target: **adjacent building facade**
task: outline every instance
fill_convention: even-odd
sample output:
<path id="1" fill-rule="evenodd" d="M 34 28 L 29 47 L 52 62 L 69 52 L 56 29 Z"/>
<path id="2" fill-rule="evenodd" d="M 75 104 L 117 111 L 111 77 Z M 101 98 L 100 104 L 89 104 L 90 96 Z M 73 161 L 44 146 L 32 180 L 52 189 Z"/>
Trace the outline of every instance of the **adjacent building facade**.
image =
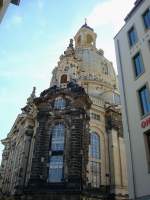
<path id="1" fill-rule="evenodd" d="M 69 200 L 124 199 L 128 199 L 127 182 L 126 160 L 120 108 L 117 80 L 115 72 L 112 63 L 105 58 L 103 50 L 96 48 L 96 34 L 93 29 L 85 23 L 79 30 L 73 39 L 71 39 L 67 48 L 60 57 L 57 67 L 54 68 L 50 87 L 42 92 L 39 98 L 35 97 L 35 90 L 31 95 L 21 113 L 16 120 L 11 130 L 6 139 L 1 142 L 5 145 L 1 167 L 1 181 L 0 185 L 3 196 L 9 195 L 17 198 L 34 199 Z"/>
<path id="2" fill-rule="evenodd" d="M 1 22 L 4 15 L 6 11 L 8 6 L 9 6 L 10 3 L 12 3 L 16 5 L 19 5 L 20 1 L 21 0 L 0 0 L 0 22 Z"/>
<path id="3" fill-rule="evenodd" d="M 150 199 L 150 0 L 137 0 L 133 8 L 130 12 L 125 19 L 125 24 L 115 38 L 115 46 L 116 50 L 117 62 L 119 74 L 120 86 L 121 98 L 123 110 L 123 120 L 124 134 L 126 142 L 127 157 L 128 165 L 128 172 L 129 194 L 131 199 Z"/>

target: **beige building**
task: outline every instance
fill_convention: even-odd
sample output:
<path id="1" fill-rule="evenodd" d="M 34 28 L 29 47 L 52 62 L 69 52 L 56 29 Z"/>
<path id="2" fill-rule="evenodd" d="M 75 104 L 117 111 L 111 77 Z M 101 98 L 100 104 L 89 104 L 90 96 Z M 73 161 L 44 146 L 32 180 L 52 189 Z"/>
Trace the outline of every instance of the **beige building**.
<path id="1" fill-rule="evenodd" d="M 123 200 L 128 199 L 126 161 L 121 116 L 117 78 L 112 64 L 104 55 L 103 49 L 96 49 L 96 34 L 93 29 L 85 23 L 79 30 L 74 37 L 74 41 L 71 39 L 68 47 L 60 57 L 58 64 L 54 69 L 50 87 L 42 92 L 38 98 L 35 97 L 35 90 L 31 95 L 21 113 L 16 120 L 11 130 L 6 139 L 1 140 L 5 147 L 4 149 L 1 170 L 1 182 L 0 186 L 3 194 L 12 196 L 19 195 L 27 199 L 31 199 L 72 200 L 83 200 L 114 199 Z"/>
<path id="2" fill-rule="evenodd" d="M 119 95 L 117 83 L 117 79 L 112 62 L 109 61 L 104 55 L 104 51 L 101 49 L 97 49 L 96 45 L 96 41 L 97 35 L 92 28 L 85 23 L 79 30 L 76 34 L 74 38 L 75 42 L 75 47 L 73 47 L 73 40 L 69 41 L 71 42 L 69 46 L 62 56 L 61 54 L 58 66 L 54 68 L 51 82 L 51 86 L 57 85 L 63 87 L 67 82 L 71 81 L 75 81 L 84 88 L 87 93 L 92 101 L 92 104 L 90 112 L 91 119 L 90 122 L 90 128 L 91 135 L 91 140 L 97 140 L 97 144 L 93 145 L 100 145 L 100 150 L 99 154 L 99 159 L 97 159 L 90 157 L 90 161 L 88 166 L 89 178 L 89 183 L 95 187 L 99 187 L 101 185 L 110 185 L 112 193 L 117 194 L 127 194 L 126 169 L 126 161 L 124 147 L 124 140 L 122 136 L 122 131 L 120 135 L 117 128 L 117 132 L 114 125 L 110 132 L 107 126 L 107 107 L 108 111 L 111 106 L 116 110 L 116 114 L 120 112 L 119 100 L 120 96 Z M 100 169 L 99 172 L 96 169 L 93 175 L 93 166 L 90 165 L 94 162 L 98 169 Z M 121 118 L 118 123 L 119 128 L 121 122 Z M 115 119 L 119 119 L 117 115 Z"/>
<path id="3" fill-rule="evenodd" d="M 10 3 L 12 3 L 16 5 L 19 5 L 20 1 L 21 0 L 0 0 L 0 22 L 1 22 L 4 15 L 6 11 L 8 6 L 9 6 Z"/>
<path id="4" fill-rule="evenodd" d="M 124 134 L 126 142 L 127 157 L 128 165 L 128 173 L 129 193 L 130 199 L 150 199 L 150 0 L 137 0 L 133 8 L 130 12 L 125 19 L 125 24 L 116 36 L 115 39 L 115 43 L 117 62 L 119 74 L 121 96 L 121 100 L 123 108 L 123 120 Z"/>

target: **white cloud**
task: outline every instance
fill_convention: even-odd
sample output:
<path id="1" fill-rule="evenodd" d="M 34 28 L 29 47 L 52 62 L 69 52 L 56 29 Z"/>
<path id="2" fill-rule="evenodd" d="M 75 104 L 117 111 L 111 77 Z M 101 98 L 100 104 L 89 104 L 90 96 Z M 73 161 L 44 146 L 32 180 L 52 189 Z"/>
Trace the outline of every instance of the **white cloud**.
<path id="1" fill-rule="evenodd" d="M 97 4 L 92 11 L 88 17 L 88 23 L 93 26 L 96 27 L 106 25 L 113 25 L 114 30 L 117 31 L 118 31 L 123 24 L 123 21 L 125 17 L 133 6 L 133 2 L 134 4 L 135 0 L 123 0 L 125 1 L 119 0 L 105 0 L 105 2 Z"/>
<path id="2" fill-rule="evenodd" d="M 105 52 L 105 54 L 106 58 L 107 58 L 114 63 L 114 66 L 117 72 L 114 44 L 113 38 L 121 28 L 122 27 L 124 23 L 124 19 L 131 9 L 133 8 L 135 0 L 123 0 L 125 1 L 119 0 L 104 0 L 106 1 L 100 3 L 95 6 L 87 18 L 88 20 L 88 25 L 89 25 L 94 28 L 98 35 L 97 42 L 97 46 L 98 48 L 102 48 Z"/>

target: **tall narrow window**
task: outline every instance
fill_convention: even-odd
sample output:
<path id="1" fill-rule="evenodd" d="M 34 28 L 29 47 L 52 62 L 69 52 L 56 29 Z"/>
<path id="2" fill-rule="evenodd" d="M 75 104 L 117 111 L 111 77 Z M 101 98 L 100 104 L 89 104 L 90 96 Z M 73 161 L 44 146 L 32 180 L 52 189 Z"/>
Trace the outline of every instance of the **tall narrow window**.
<path id="1" fill-rule="evenodd" d="M 143 15 L 144 24 L 146 29 L 149 29 L 150 27 L 150 8 L 148 8 Z"/>
<path id="2" fill-rule="evenodd" d="M 49 182 L 61 182 L 63 177 L 63 156 L 61 155 L 57 156 L 51 156 L 50 160 L 49 173 Z"/>
<path id="3" fill-rule="evenodd" d="M 57 123 L 52 130 L 52 136 L 50 148 L 51 152 L 52 152 L 50 157 L 49 164 L 49 174 L 48 178 L 49 182 L 61 182 L 63 177 L 63 160 L 64 142 L 64 137 L 65 129 L 64 124 L 60 123 Z"/>
<path id="4" fill-rule="evenodd" d="M 90 163 L 91 177 L 92 175 L 91 182 L 92 186 L 96 188 L 98 188 L 100 185 L 100 163 L 99 162 L 91 161 Z"/>
<path id="5" fill-rule="evenodd" d="M 139 96 L 141 107 L 142 115 L 144 115 L 148 113 L 150 113 L 150 94 L 148 89 L 146 85 L 140 89 L 139 92 Z"/>
<path id="6" fill-rule="evenodd" d="M 51 150 L 54 151 L 63 151 L 64 149 L 64 133 L 65 129 L 64 125 L 60 123 L 60 124 L 55 125 L 55 126 L 52 131 L 52 135 Z"/>
<path id="7" fill-rule="evenodd" d="M 132 46 L 138 41 L 137 34 L 134 27 L 133 27 L 129 30 L 128 34 L 130 46 Z"/>
<path id="8" fill-rule="evenodd" d="M 91 157 L 96 159 L 100 159 L 100 142 L 98 134 L 94 132 L 92 132 L 91 135 Z"/>
<path id="9" fill-rule="evenodd" d="M 54 106 L 55 109 L 64 109 L 66 105 L 66 103 L 65 99 L 61 98 L 63 97 L 59 97 L 55 99 Z"/>
<path id="10" fill-rule="evenodd" d="M 101 187 L 100 186 L 100 178 L 101 174 L 100 169 L 100 138 L 96 132 L 92 132 L 91 134 L 91 138 L 90 153 L 90 175 L 91 183 L 92 187 L 97 188 Z"/>
<path id="11" fill-rule="evenodd" d="M 139 51 L 133 58 L 134 69 L 136 77 L 137 77 L 143 73 L 144 71 L 144 67 L 142 57 Z"/>

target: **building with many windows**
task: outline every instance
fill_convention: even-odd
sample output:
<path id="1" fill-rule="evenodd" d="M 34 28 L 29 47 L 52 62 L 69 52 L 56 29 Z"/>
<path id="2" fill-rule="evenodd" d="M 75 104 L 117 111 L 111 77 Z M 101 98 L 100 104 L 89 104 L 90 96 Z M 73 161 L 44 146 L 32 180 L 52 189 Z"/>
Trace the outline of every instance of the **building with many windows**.
<path id="1" fill-rule="evenodd" d="M 1 22 L 4 15 L 6 11 L 8 6 L 9 6 L 10 3 L 12 3 L 16 5 L 19 5 L 20 1 L 21 0 L 0 0 L 0 22 Z"/>
<path id="2" fill-rule="evenodd" d="M 54 68 L 50 87 L 42 92 L 39 98 L 35 97 L 35 90 L 31 95 L 21 113 L 16 120 L 11 130 L 6 139 L 1 140 L 5 147 L 1 167 L 1 180 L 0 187 L 4 196 L 9 195 L 18 198 L 32 199 L 69 200 L 78 200 L 115 199 L 124 200 L 128 199 L 127 183 L 126 160 L 120 108 L 116 74 L 115 73 L 112 63 L 105 58 L 103 50 L 96 48 L 96 34 L 93 29 L 85 23 L 79 30 L 74 38 L 75 42 L 75 47 L 71 39 L 68 47 L 60 57 L 57 67 Z"/>
<path id="3" fill-rule="evenodd" d="M 121 98 L 123 109 L 123 119 L 124 135 L 126 140 L 126 144 L 128 163 L 128 171 L 129 193 L 131 199 L 150 199 L 150 131 L 150 0 L 137 0 L 133 8 L 130 12 L 125 19 L 125 24 L 116 36 L 115 39 L 115 44 L 116 52 L 120 83 Z"/>

